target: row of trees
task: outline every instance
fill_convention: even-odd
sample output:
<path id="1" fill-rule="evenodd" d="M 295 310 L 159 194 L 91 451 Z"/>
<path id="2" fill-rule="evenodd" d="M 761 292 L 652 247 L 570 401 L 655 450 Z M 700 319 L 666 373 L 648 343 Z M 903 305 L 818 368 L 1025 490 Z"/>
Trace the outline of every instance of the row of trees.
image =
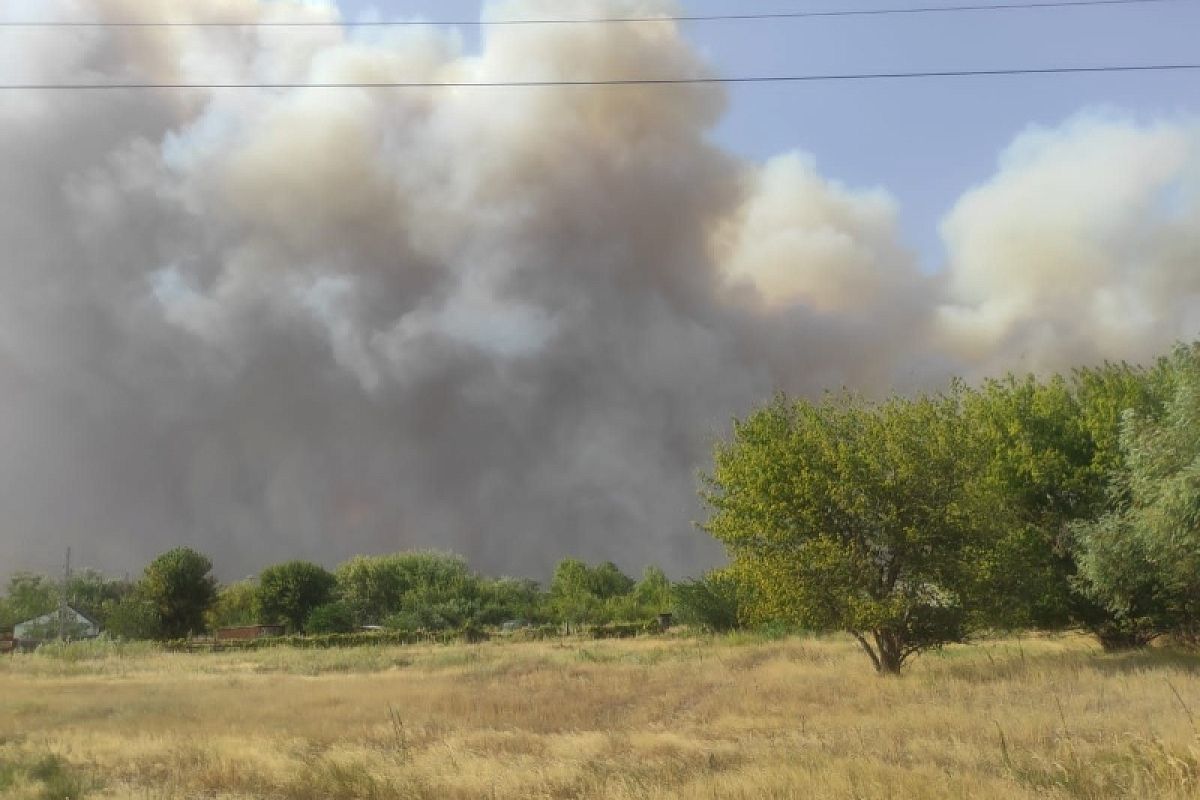
<path id="1" fill-rule="evenodd" d="M 571 558 L 560 563 L 547 590 L 530 580 L 480 577 L 455 555 L 423 552 L 354 558 L 333 570 L 299 560 L 269 567 L 255 579 L 218 587 L 207 557 L 185 548 L 155 559 L 137 581 L 113 581 L 89 570 L 74 576 L 67 597 L 118 635 L 135 638 L 173 638 L 222 626 L 278 621 L 292 632 L 325 633 L 372 625 L 408 630 L 438 630 L 498 624 L 515 619 L 536 623 L 596 623 L 645 620 L 672 608 L 681 620 L 720 630 L 744 624 L 782 623 L 811 630 L 850 632 L 881 673 L 897 673 L 913 655 L 990 630 L 1075 628 L 1092 632 L 1106 649 L 1140 647 L 1165 634 L 1194 643 L 1200 631 L 1200 345 L 1180 348 L 1148 368 L 1112 363 L 1045 378 L 1007 376 L 973 388 L 956 382 L 941 393 L 874 402 L 843 394 L 814 402 L 780 397 L 735 423 L 731 437 L 717 446 L 702 495 L 712 511 L 703 527 L 726 546 L 730 564 L 695 581 L 673 584 L 653 566 L 636 582 L 610 563 L 592 566 Z M 45 577 L 20 573 L 0 603 L 0 626 L 50 610 L 57 604 L 59 586 Z"/>
<path id="2" fill-rule="evenodd" d="M 847 631 L 855 637 L 880 673 L 897 673 L 912 655 L 990 629 L 1077 627 L 1092 632 L 1107 649 L 1143 646 L 1164 633 L 1194 639 L 1200 604 L 1200 346 L 1181 347 L 1148 369 L 1117 363 L 1042 379 L 1010 376 L 972 389 L 957 382 L 942 393 L 872 402 L 853 396 L 829 396 L 817 402 L 780 397 L 734 424 L 732 437 L 718 445 L 703 495 L 712 510 L 705 528 L 727 547 L 731 565 L 708 578 L 731 587 L 743 621 L 784 620 L 810 629 Z"/>
<path id="3" fill-rule="evenodd" d="M 71 605 L 97 619 L 112 635 L 138 639 L 173 639 L 222 627 L 264 623 L 281 624 L 291 633 L 336 633 L 367 625 L 393 629 L 437 631 L 499 625 L 505 622 L 592 624 L 648 620 L 673 606 L 672 585 L 660 568 L 648 567 L 639 581 L 624 575 L 612 562 L 593 566 L 572 558 L 559 563 L 547 591 L 533 580 L 484 577 L 471 571 L 462 557 L 438 552 L 411 552 L 353 558 L 332 571 L 309 561 L 292 561 L 268 567 L 255 578 L 222 586 L 213 578 L 210 558 L 184 547 L 163 554 L 148 565 L 138 581 L 111 580 L 92 570 L 77 574 L 65 587 L 45 576 L 19 572 L 10 579 L 7 596 L 0 598 L 0 629 L 56 608 L 63 590 Z"/>

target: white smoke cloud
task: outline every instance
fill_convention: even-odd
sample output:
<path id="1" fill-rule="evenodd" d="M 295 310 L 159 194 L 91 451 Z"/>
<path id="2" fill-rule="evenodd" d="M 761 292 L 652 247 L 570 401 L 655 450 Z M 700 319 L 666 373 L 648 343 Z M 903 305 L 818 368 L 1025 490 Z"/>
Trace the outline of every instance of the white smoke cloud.
<path id="1" fill-rule="evenodd" d="M 949 252 L 948 297 L 939 311 L 942 342 L 976 369 L 995 370 L 1018 364 L 1031 369 L 1059 368 L 1106 359 L 1146 360 L 1177 339 L 1190 340 L 1200 332 L 1200 125 L 1189 121 L 1141 124 L 1113 115 L 1093 113 L 1080 116 L 1055 129 L 1032 129 L 1019 136 L 1003 155 L 996 176 L 964 195 L 944 221 L 943 232 Z"/>
<path id="2" fill-rule="evenodd" d="M 925 275 L 898 235 L 895 202 L 883 190 L 854 190 L 825 179 L 802 153 L 750 164 L 718 149 L 705 137 L 725 108 L 717 86 L 672 87 L 17 93 L 0 98 L 0 380 L 0 502 L 9 511 L 0 564 L 42 563 L 70 543 L 84 560 L 121 570 L 179 542 L 209 551 L 227 576 L 290 556 L 335 561 L 353 553 L 432 545 L 462 551 L 481 569 L 540 575 L 564 554 L 695 571 L 720 555 L 696 530 L 695 473 L 727 420 L 780 389 L 804 393 L 845 385 L 872 392 L 943 379 L 949 370 L 1153 351 L 1196 323 L 1196 130 L 1091 117 L 1020 138 L 991 182 L 968 193 L 946 221 L 947 274 Z M 484 81 L 706 74 L 707 66 L 672 24 L 496 28 L 471 55 L 456 35 L 429 28 L 351 38 L 337 29 L 105 29 L 30 35 L 0 61 L 23 81 Z M 0 11 L 78 19 L 336 19 L 330 8 L 281 2 L 80 0 Z M 579 13 L 647 14 L 676 8 L 657 0 L 596 1 Z M 490 4 L 488 16 L 554 16 L 550 0 Z"/>

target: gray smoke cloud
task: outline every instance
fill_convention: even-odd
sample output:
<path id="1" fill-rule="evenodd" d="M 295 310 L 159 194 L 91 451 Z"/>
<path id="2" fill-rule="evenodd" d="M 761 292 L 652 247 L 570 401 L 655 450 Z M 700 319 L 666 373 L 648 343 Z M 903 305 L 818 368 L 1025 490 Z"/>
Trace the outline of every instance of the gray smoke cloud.
<path id="1" fill-rule="evenodd" d="M 918 387 L 954 373 L 1154 352 L 1200 323 L 1198 130 L 1185 121 L 1143 125 L 1095 115 L 1020 136 L 991 181 L 968 192 L 945 221 L 948 265 L 929 275 L 900 241 L 895 202 L 882 190 L 855 191 L 824 178 L 801 152 L 751 164 L 715 147 L 706 136 L 725 110 L 719 86 L 670 87 L 25 93 L 0 95 L 0 492 L 0 569 L 49 564 L 69 544 L 84 561 L 118 571 L 180 543 L 210 552 L 226 577 L 294 556 L 333 563 L 352 554 L 429 546 L 457 550 L 488 572 L 543 576 L 566 554 L 693 573 L 719 560 L 720 551 L 697 530 L 696 472 L 729 419 L 780 390 L 809 393 L 845 385 L 869 392 Z M 90 29 L 25 34 L 0 60 L 9 80 L 215 82 L 497 81 L 706 74 L 708 67 L 673 25 L 493 28 L 475 54 L 452 32 L 418 28 L 354 37 L 335 29 Z M 0 18 L 136 19 L 332 19 L 329 8 L 252 0 L 84 0 L 46 5 L 23 0 L 0 10 Z M 658 0 L 597 0 L 579 13 L 633 15 L 676 10 Z M 492 3 L 491 17 L 554 16 L 550 0 Z"/>

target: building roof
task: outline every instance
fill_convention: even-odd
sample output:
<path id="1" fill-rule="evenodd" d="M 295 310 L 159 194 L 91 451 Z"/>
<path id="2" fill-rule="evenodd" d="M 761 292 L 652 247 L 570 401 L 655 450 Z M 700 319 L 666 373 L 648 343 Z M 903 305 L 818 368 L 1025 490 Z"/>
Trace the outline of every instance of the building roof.
<path id="1" fill-rule="evenodd" d="M 39 616 L 16 623 L 14 628 L 30 625 L 36 625 L 53 621 L 59 613 L 59 609 L 55 609 Z M 98 629 L 101 627 L 100 623 L 90 615 L 81 611 L 71 605 L 67 605 L 67 610 L 73 613 L 78 617 L 82 619 L 92 626 Z"/>

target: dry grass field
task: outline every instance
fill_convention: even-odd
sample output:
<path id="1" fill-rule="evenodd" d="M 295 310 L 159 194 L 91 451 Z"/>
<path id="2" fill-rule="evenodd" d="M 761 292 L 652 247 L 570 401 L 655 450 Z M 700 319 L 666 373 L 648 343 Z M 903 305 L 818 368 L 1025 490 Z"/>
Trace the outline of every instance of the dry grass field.
<path id="1" fill-rule="evenodd" d="M 93 647 L 0 660 L 0 796 L 18 798 L 519 798 L 1057 798 L 1200 798 L 1200 657 L 1164 651 L 1108 657 L 1080 637 L 991 641 L 923 657 L 900 679 L 876 677 L 850 640 L 841 638 L 770 641 L 732 637 L 595 642 L 500 643 L 331 651 L 276 650 L 237 654 L 164 654 L 145 647 Z"/>

